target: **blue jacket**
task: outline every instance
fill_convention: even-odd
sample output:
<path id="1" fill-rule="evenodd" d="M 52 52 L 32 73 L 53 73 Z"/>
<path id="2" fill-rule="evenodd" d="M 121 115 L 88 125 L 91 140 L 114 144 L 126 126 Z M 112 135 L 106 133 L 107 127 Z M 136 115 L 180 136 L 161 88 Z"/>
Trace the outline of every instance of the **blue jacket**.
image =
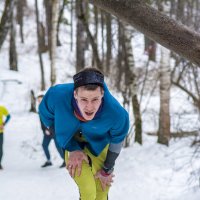
<path id="1" fill-rule="evenodd" d="M 86 122 L 82 122 L 75 117 L 74 113 L 74 109 L 72 105 L 72 101 L 74 89 L 74 83 L 69 84 L 61 84 L 50 88 L 47 92 L 39 106 L 39 111 L 40 117 L 46 127 L 54 127 L 57 141 L 60 147 L 64 149 L 69 151 L 80 150 L 81 148 L 80 144 L 73 137 L 76 132 L 80 130 L 87 142 L 87 146 L 90 150 L 95 156 L 99 155 L 106 145 L 112 143 L 119 143 L 123 141 L 128 132 L 129 126 L 129 117 L 126 111 L 110 93 L 104 83 L 104 98 L 102 110 L 100 114 L 92 120 Z"/>

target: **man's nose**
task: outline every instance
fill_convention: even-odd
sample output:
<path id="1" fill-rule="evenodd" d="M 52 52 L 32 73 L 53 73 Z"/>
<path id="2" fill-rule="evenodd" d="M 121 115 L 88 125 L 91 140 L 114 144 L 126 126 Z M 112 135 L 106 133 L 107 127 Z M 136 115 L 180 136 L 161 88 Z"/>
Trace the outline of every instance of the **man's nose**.
<path id="1" fill-rule="evenodd" d="M 89 100 L 86 107 L 89 109 L 92 109 L 93 107 L 93 106 L 92 102 L 89 102 Z"/>

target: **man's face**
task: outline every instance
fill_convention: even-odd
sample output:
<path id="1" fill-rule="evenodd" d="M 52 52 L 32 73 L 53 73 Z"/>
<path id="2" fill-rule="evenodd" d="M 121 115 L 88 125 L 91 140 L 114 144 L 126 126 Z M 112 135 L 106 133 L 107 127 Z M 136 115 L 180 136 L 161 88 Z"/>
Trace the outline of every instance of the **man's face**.
<path id="1" fill-rule="evenodd" d="M 82 115 L 85 120 L 91 120 L 93 119 L 101 104 L 103 95 L 103 90 L 99 87 L 96 88 L 96 90 L 86 90 L 85 88 L 81 87 L 80 87 L 75 91 L 74 92 L 74 98 L 76 99 L 77 103 Z"/>

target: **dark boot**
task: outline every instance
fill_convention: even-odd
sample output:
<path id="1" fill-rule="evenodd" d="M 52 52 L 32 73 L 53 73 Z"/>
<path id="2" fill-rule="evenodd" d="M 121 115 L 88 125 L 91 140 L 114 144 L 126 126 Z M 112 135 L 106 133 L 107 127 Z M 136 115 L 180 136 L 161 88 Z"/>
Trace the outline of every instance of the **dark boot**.
<path id="1" fill-rule="evenodd" d="M 59 168 L 62 168 L 66 166 L 65 161 L 63 161 L 63 162 L 60 166 Z"/>
<path id="2" fill-rule="evenodd" d="M 51 161 L 47 161 L 41 166 L 42 168 L 47 167 L 52 165 Z"/>

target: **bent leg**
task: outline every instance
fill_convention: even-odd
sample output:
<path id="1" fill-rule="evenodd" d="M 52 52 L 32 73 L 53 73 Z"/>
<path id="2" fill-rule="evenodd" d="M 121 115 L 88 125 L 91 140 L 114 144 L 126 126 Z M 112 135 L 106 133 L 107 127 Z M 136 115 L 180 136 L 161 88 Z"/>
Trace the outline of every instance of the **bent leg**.
<path id="1" fill-rule="evenodd" d="M 99 156 L 95 157 L 94 155 L 90 153 L 90 151 L 86 149 L 86 152 L 87 154 L 90 158 L 92 162 L 92 169 L 94 176 L 103 166 L 104 162 L 106 158 L 108 147 L 107 145 L 102 152 L 101 152 Z M 101 184 L 99 179 L 95 179 L 96 189 L 96 193 L 97 191 L 96 199 L 94 200 L 106 200 L 108 199 L 108 195 L 109 189 L 111 187 L 107 187 L 105 191 L 102 190 Z"/>
<path id="2" fill-rule="evenodd" d="M 45 155 L 48 161 L 49 159 L 50 161 L 50 155 L 48 147 L 49 147 L 50 142 L 52 138 L 50 136 L 44 135 L 42 145 Z"/>
<path id="3" fill-rule="evenodd" d="M 74 179 L 79 189 L 80 195 L 81 200 L 96 200 L 96 186 L 94 176 L 92 172 L 92 170 L 89 164 L 87 164 L 84 160 L 82 164 L 82 169 L 80 177 L 79 175 L 78 177 L 76 173 Z M 66 150 L 65 155 L 65 159 L 67 163 L 68 161 L 68 153 Z"/>
<path id="4" fill-rule="evenodd" d="M 60 155 L 61 158 L 64 159 L 64 151 L 63 150 L 58 144 L 55 137 L 53 138 L 54 140 L 54 142 L 57 150 Z"/>

